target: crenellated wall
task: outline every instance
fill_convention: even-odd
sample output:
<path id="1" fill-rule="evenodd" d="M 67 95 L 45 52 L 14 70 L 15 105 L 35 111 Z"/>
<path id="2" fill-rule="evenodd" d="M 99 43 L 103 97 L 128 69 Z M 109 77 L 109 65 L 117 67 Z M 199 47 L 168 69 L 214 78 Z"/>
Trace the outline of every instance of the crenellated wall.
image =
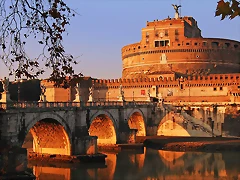
<path id="1" fill-rule="evenodd" d="M 96 101 L 114 100 L 118 100 L 119 92 L 119 88 L 121 84 L 124 91 L 124 95 L 127 101 L 138 100 L 147 100 L 148 94 L 148 90 L 150 90 L 150 96 L 153 98 L 163 98 L 167 101 L 193 101 L 220 102 L 222 101 L 227 102 L 231 102 L 231 98 L 234 93 L 240 93 L 240 73 L 236 74 L 214 74 L 207 76 L 194 76 L 186 78 L 180 78 L 176 79 L 170 78 L 153 78 L 131 79 L 115 79 L 107 80 L 101 79 L 93 81 L 94 86 L 93 99 Z M 234 99 L 238 101 L 239 97 Z"/>

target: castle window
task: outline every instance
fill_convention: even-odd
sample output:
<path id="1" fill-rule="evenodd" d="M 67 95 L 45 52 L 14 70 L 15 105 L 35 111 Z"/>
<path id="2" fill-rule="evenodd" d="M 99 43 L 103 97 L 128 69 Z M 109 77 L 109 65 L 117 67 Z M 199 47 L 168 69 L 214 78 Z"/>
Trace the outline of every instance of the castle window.
<path id="1" fill-rule="evenodd" d="M 238 48 L 238 44 L 237 46 L 235 43 L 234 48 Z"/>
<path id="2" fill-rule="evenodd" d="M 146 32 L 146 37 L 149 37 L 149 32 Z"/>
<path id="3" fill-rule="evenodd" d="M 140 46 L 138 46 L 138 49 L 140 49 Z"/>
<path id="4" fill-rule="evenodd" d="M 219 46 L 219 42 L 213 42 L 211 43 L 213 48 L 218 47 Z"/>
<path id="5" fill-rule="evenodd" d="M 199 44 L 196 42 L 193 44 L 196 46 Z"/>
<path id="6" fill-rule="evenodd" d="M 224 46 L 225 48 L 229 48 L 230 47 L 230 43 L 225 43 Z"/>
<path id="7" fill-rule="evenodd" d="M 214 86 L 213 91 L 217 91 L 217 88 L 215 87 Z"/>
<path id="8" fill-rule="evenodd" d="M 180 84 L 180 89 L 183 89 L 183 84 Z"/>
<path id="9" fill-rule="evenodd" d="M 207 46 L 207 42 L 203 42 L 203 46 Z"/>
<path id="10" fill-rule="evenodd" d="M 165 30 L 165 36 L 168 36 L 168 30 Z"/>
<path id="11" fill-rule="evenodd" d="M 223 89 L 223 87 L 220 87 L 220 91 L 224 90 Z"/>
<path id="12" fill-rule="evenodd" d="M 165 41 L 160 41 L 160 46 L 165 46 Z"/>
<path id="13" fill-rule="evenodd" d="M 175 35 L 179 35 L 179 33 L 178 29 L 175 29 Z"/>
<path id="14" fill-rule="evenodd" d="M 160 47 L 169 46 L 169 40 L 163 40 L 159 41 L 155 41 L 155 47 Z"/>
<path id="15" fill-rule="evenodd" d="M 191 44 L 189 43 L 188 41 L 186 44 L 187 46 Z"/>

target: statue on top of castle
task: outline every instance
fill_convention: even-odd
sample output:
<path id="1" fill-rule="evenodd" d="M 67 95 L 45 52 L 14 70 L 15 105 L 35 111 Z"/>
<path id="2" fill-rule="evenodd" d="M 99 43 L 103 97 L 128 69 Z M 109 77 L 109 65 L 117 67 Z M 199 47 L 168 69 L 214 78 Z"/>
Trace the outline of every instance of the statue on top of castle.
<path id="1" fill-rule="evenodd" d="M 179 8 L 183 6 L 179 5 L 176 5 L 172 4 L 173 8 L 174 6 L 175 13 L 175 17 L 176 19 L 179 18 Z"/>
<path id="2" fill-rule="evenodd" d="M 75 89 L 77 93 L 77 95 L 80 95 L 80 82 L 76 84 Z"/>
<path id="3" fill-rule="evenodd" d="M 121 83 L 120 85 L 119 90 L 119 94 L 122 98 L 124 95 L 124 93 L 123 88 Z"/>
<path id="4" fill-rule="evenodd" d="M 9 80 L 9 78 L 3 77 L 5 78 L 1 80 L 2 84 L 3 84 L 3 88 L 4 92 L 8 92 Z"/>
<path id="5" fill-rule="evenodd" d="M 93 87 L 89 87 L 89 95 L 90 97 L 93 93 Z"/>
<path id="6" fill-rule="evenodd" d="M 40 86 L 41 90 L 41 95 L 44 96 L 46 92 L 46 87 L 43 85 Z"/>
<path id="7" fill-rule="evenodd" d="M 148 90 L 148 97 L 151 97 L 150 88 Z"/>

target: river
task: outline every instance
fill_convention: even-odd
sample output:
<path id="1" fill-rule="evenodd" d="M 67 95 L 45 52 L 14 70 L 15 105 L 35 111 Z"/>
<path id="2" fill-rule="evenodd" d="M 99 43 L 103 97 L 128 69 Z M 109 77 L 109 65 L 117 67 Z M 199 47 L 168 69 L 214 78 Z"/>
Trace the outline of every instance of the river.
<path id="1" fill-rule="evenodd" d="M 102 152 L 107 155 L 106 164 L 96 164 L 82 165 L 59 163 L 29 162 L 28 165 L 29 170 L 35 174 L 38 180 L 113 180 L 162 180 L 160 179 L 169 180 L 173 179 L 182 180 L 191 179 L 195 180 L 225 179 L 230 179 L 235 180 L 240 179 L 240 152 L 224 152 L 216 153 L 194 152 L 178 152 L 158 150 L 149 149 L 145 149 L 141 152 L 124 151 L 117 153 Z"/>

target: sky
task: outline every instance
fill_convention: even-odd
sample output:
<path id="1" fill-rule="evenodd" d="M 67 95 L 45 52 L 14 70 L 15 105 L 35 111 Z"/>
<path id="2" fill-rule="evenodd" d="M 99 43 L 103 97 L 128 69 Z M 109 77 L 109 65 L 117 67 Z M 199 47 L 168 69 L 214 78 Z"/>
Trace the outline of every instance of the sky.
<path id="1" fill-rule="evenodd" d="M 202 32 L 203 37 L 227 38 L 240 41 L 240 24 L 239 17 L 233 20 L 225 20 L 221 21 L 219 17 L 214 16 L 218 0 L 134 0 L 66 0 L 66 3 L 78 13 L 71 21 L 70 26 L 67 26 L 67 31 L 68 35 L 64 36 L 64 43 L 67 53 L 74 55 L 79 63 L 78 65 L 74 66 L 76 73 L 82 73 L 86 76 L 90 76 L 95 78 L 112 79 L 116 79 L 121 77 L 122 69 L 121 48 L 126 45 L 138 42 L 141 40 L 141 29 L 145 27 L 147 21 L 152 21 L 156 19 L 160 20 L 169 17 L 167 16 L 174 17 L 174 10 L 171 4 L 179 4 L 181 1 L 181 16 L 192 16 L 198 21 L 198 25 Z M 34 57 L 39 53 L 39 49 L 36 43 L 29 41 L 27 49 L 30 57 Z M 8 70 L 0 60 L 0 78 L 5 76 L 8 77 Z M 39 78 L 47 78 L 50 71 L 49 71 Z"/>

